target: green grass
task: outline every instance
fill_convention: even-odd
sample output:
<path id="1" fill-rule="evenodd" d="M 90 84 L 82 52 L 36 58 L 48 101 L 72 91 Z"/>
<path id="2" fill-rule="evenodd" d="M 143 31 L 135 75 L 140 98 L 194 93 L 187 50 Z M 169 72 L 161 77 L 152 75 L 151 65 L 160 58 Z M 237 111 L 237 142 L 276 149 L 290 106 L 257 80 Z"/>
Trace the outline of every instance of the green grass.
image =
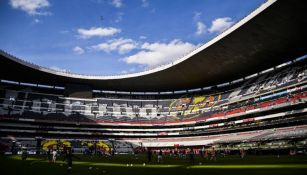
<path id="1" fill-rule="evenodd" d="M 79 175 L 159 175 L 169 175 L 173 174 L 178 175 L 188 175 L 207 174 L 218 175 L 222 174 L 239 175 L 293 175 L 305 174 L 307 171 L 307 156 L 282 156 L 278 158 L 275 156 L 248 156 L 242 160 L 239 156 L 228 156 L 223 158 L 221 157 L 214 161 L 203 159 L 199 157 L 195 158 L 194 164 L 190 163 L 188 159 L 176 159 L 168 157 L 164 158 L 163 163 L 157 163 L 156 157 L 153 158 L 152 163 L 147 163 L 146 155 L 139 155 L 137 157 L 130 155 L 117 155 L 113 157 L 109 157 L 95 156 L 91 157 L 79 155 L 80 160 L 75 159 L 73 162 L 73 170 L 68 173 L 66 162 L 59 160 L 56 164 L 50 163 L 42 156 L 30 156 L 26 161 L 22 161 L 19 156 L 0 156 L 0 170 L 1 174 L 15 175 L 21 175 L 25 174 L 34 175 L 60 175 L 64 174 Z"/>

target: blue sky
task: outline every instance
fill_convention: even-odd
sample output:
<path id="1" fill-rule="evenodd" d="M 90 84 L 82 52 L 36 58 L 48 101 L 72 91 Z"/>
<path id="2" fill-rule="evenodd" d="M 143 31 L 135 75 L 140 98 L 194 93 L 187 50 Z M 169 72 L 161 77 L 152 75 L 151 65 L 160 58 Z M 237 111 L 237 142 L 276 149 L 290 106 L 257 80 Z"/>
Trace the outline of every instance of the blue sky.
<path id="1" fill-rule="evenodd" d="M 179 58 L 201 44 L 205 43 L 241 19 L 264 2 L 264 0 L 0 0 L 0 35 L 1 39 L 0 48 L 18 57 L 42 66 L 58 70 L 63 70 L 76 73 L 96 75 L 107 75 L 137 72 L 170 62 Z"/>

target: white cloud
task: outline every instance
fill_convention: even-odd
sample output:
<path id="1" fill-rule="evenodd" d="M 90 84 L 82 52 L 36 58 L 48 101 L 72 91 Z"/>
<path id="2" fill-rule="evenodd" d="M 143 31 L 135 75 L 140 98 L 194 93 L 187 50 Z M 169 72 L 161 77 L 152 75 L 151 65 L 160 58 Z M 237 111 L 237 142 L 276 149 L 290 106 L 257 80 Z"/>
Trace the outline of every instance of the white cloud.
<path id="1" fill-rule="evenodd" d="M 120 39 L 114 39 L 106 41 L 108 42 L 101 43 L 97 45 L 91 46 L 90 48 L 98 51 L 102 51 L 107 52 L 116 51 L 120 54 L 124 54 L 129 52 L 134 49 L 137 48 L 138 44 L 134 40 L 130 39 L 118 38 Z"/>
<path id="2" fill-rule="evenodd" d="M 143 40 L 148 38 L 145 36 L 141 36 L 140 35 L 139 39 Z"/>
<path id="3" fill-rule="evenodd" d="M 199 21 L 202 13 L 200 12 L 194 12 L 193 20 L 195 21 Z"/>
<path id="4" fill-rule="evenodd" d="M 66 34 L 70 32 L 69 30 L 64 30 L 60 31 L 60 34 Z"/>
<path id="5" fill-rule="evenodd" d="M 156 11 L 155 7 L 154 9 L 153 7 L 150 11 L 150 13 L 155 13 Z"/>
<path id="6" fill-rule="evenodd" d="M 148 67 L 152 67 L 171 62 L 181 57 L 185 54 L 193 50 L 196 46 L 192 44 L 187 42 L 183 42 L 179 40 L 176 39 L 168 43 L 144 43 L 141 47 L 141 51 L 133 55 L 123 58 L 123 61 L 129 64 L 140 64 L 145 65 Z"/>
<path id="7" fill-rule="evenodd" d="M 42 22 L 40 20 L 36 18 L 36 19 L 33 20 L 33 22 L 37 24 Z"/>
<path id="8" fill-rule="evenodd" d="M 118 8 L 122 7 L 123 3 L 122 4 L 122 0 L 112 0 L 111 4 L 115 7 Z"/>
<path id="9" fill-rule="evenodd" d="M 111 27 L 103 28 L 101 27 L 97 28 L 93 27 L 89 29 L 84 29 L 82 28 L 78 29 L 78 32 L 80 37 L 85 39 L 90 38 L 96 36 L 111 36 L 117 33 L 120 33 L 121 31 L 122 30 L 115 28 Z"/>
<path id="10" fill-rule="evenodd" d="M 121 22 L 123 18 L 124 13 L 120 12 L 118 13 L 117 13 L 115 21 L 117 23 Z"/>
<path id="11" fill-rule="evenodd" d="M 126 74 L 136 72 L 136 68 L 132 67 L 134 68 L 130 68 L 129 70 L 124 70 L 119 73 L 123 74 Z"/>
<path id="12" fill-rule="evenodd" d="M 203 23 L 199 21 L 198 23 L 197 21 L 197 31 L 195 32 L 196 36 L 197 34 L 198 36 L 203 34 L 206 33 L 206 25 Z"/>
<path id="13" fill-rule="evenodd" d="M 77 46 L 72 49 L 75 54 L 80 55 L 84 53 L 85 52 L 84 49 L 78 46 Z"/>
<path id="14" fill-rule="evenodd" d="M 56 66 L 51 66 L 50 69 L 52 69 L 56 71 L 65 72 L 70 72 L 68 70 L 60 68 Z"/>
<path id="15" fill-rule="evenodd" d="M 26 12 L 30 15 L 48 15 L 52 14 L 50 12 L 42 11 L 41 11 L 42 9 L 50 6 L 50 4 L 48 0 L 10 0 L 10 5 L 15 9 L 20 9 Z"/>
<path id="16" fill-rule="evenodd" d="M 205 34 L 207 29 L 206 25 L 202 22 L 201 21 L 201 17 L 202 13 L 200 12 L 194 12 L 193 20 L 196 22 L 197 31 L 196 29 L 195 35 L 199 36 Z"/>
<path id="17" fill-rule="evenodd" d="M 142 7 L 148 7 L 149 5 L 149 4 L 148 0 L 142 0 Z"/>
<path id="18" fill-rule="evenodd" d="M 218 18 L 212 21 L 212 24 L 211 27 L 207 30 L 212 33 L 215 32 L 220 33 L 224 31 L 234 24 L 234 21 L 229 17 L 226 17 L 222 18 Z"/>

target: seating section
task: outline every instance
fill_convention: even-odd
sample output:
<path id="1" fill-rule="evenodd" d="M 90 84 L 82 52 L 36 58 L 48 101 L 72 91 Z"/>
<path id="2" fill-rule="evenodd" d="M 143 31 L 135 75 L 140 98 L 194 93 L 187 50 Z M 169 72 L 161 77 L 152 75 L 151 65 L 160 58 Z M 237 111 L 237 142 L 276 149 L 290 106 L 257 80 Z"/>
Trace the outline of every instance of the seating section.
<path id="1" fill-rule="evenodd" d="M 297 102 L 307 98 L 307 91 L 302 91 L 294 94 L 281 97 L 270 100 L 262 101 L 254 100 L 254 102 L 246 101 L 239 103 L 224 105 L 214 109 L 213 108 L 207 109 L 193 104 L 198 101 L 193 100 L 190 107 L 185 110 L 188 114 L 180 113 L 182 114 L 176 114 L 185 111 L 180 109 L 166 112 L 160 112 L 159 108 L 151 107 L 141 107 L 135 106 L 131 107 L 127 106 L 125 107 L 114 104 L 114 102 L 110 108 L 107 104 L 103 104 L 73 100 L 72 101 L 66 100 L 61 104 L 59 104 L 55 101 L 49 100 L 45 101 L 41 100 L 28 101 L 22 100 L 11 100 L 5 99 L 0 110 L 0 115 L 15 117 L 31 118 L 41 120 L 73 121 L 80 122 L 98 122 L 102 121 L 123 122 L 158 122 L 173 121 L 200 120 L 205 120 L 216 119 L 224 117 L 229 117 L 241 114 L 258 109 L 263 109 L 281 104 Z M 196 107 L 201 112 L 195 113 L 191 113 Z M 186 102 L 191 102 L 184 99 L 179 103 Z M 8 94 L 12 94 L 10 90 Z M 29 107 L 28 104 L 32 104 Z M 173 107 L 169 109 L 174 109 Z"/>
<path id="2" fill-rule="evenodd" d="M 289 102 L 294 102 L 306 98 L 305 86 L 307 77 L 306 66 L 295 66 L 283 69 L 278 72 L 270 72 L 247 80 L 236 88 L 232 90 L 211 94 L 199 94 L 173 99 L 161 99 L 155 100 L 99 98 L 95 99 L 84 99 L 70 98 L 48 94 L 36 93 L 28 91 L 0 90 L 0 115 L 4 116 L 21 117 L 45 120 L 74 121 L 81 122 L 99 122 L 103 121 L 122 122 L 152 122 L 181 121 L 216 118 L 235 115 L 260 108 L 264 108 Z"/>
<path id="3" fill-rule="evenodd" d="M 206 145 L 210 144 L 210 145 L 230 143 L 242 143 L 243 140 L 244 143 L 264 141 L 282 139 L 305 138 L 307 133 L 307 125 L 303 125 L 298 127 L 287 127 L 275 129 L 268 129 L 253 131 L 245 132 L 241 132 L 226 134 L 222 134 L 205 136 L 191 137 L 169 138 L 162 138 L 148 139 L 144 138 L 138 141 L 142 141 L 144 147 L 150 146 L 148 147 L 169 147 L 175 145 L 173 144 L 178 144 L 187 146 L 192 145 L 194 146 L 199 145 Z M 130 139 L 129 142 L 135 143 L 136 141 Z"/>

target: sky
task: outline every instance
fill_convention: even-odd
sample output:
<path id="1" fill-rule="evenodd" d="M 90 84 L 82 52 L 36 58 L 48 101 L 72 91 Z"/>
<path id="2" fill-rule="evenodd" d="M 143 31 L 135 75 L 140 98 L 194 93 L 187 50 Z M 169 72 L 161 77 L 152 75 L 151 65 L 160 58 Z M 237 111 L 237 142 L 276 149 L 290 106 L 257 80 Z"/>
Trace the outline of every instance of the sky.
<path id="1" fill-rule="evenodd" d="M 89 75 L 112 75 L 134 73 L 154 68 L 160 65 L 166 64 L 180 58 L 201 45 L 209 41 L 250 13 L 262 4 L 265 0 L 0 0 L 0 39 L 0 49 L 22 59 L 38 65 L 56 70 Z"/>

